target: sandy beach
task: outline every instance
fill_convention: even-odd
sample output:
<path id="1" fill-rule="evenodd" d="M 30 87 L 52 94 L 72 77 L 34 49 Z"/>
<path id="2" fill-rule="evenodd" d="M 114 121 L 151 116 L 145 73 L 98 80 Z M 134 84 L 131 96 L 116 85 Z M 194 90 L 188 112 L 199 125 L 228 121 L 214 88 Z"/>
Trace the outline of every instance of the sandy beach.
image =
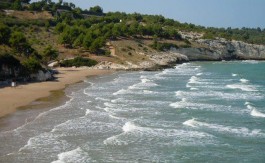
<path id="1" fill-rule="evenodd" d="M 24 84 L 19 85 L 15 88 L 8 87 L 2 88 L 0 90 L 0 117 L 2 117 L 14 112 L 20 107 L 27 105 L 36 100 L 51 95 L 51 91 L 63 89 L 68 85 L 71 84 L 76 83 L 83 80 L 87 77 L 91 76 L 102 75 L 107 74 L 112 72 L 108 70 L 93 70 L 85 68 L 58 68 L 59 74 L 55 75 L 56 79 L 56 80 L 52 81 L 40 82 Z"/>

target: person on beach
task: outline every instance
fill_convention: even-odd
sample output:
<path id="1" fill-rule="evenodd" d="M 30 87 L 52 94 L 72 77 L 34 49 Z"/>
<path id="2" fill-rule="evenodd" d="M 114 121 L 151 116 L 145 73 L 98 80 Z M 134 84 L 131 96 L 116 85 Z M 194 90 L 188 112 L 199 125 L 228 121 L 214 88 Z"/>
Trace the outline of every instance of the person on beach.
<path id="1" fill-rule="evenodd" d="M 16 85 L 16 81 L 17 80 L 13 79 L 12 78 L 11 87 L 14 87 L 15 89 Z"/>

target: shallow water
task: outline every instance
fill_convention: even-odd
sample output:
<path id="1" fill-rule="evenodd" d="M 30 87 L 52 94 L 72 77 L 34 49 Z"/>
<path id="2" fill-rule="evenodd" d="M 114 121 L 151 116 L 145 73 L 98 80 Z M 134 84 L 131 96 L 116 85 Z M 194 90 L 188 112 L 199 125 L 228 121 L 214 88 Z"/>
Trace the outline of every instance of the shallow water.
<path id="1" fill-rule="evenodd" d="M 56 163 L 61 162 L 214 162 L 265 162 L 265 79 L 265 62 L 247 61 L 239 61 L 237 62 L 208 62 L 188 63 L 176 66 L 175 68 L 157 72 L 132 72 L 122 73 L 90 79 L 81 84 L 70 87 L 66 91 L 70 99 L 63 105 L 40 114 L 32 121 L 14 130 L 0 132 L 0 162 L 52 162 Z"/>

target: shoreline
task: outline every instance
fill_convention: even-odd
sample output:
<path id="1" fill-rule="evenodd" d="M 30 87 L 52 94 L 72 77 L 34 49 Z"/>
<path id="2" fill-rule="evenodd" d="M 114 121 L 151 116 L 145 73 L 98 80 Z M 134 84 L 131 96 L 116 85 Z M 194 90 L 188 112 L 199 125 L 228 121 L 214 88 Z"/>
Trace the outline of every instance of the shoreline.
<path id="1" fill-rule="evenodd" d="M 118 70 L 110 69 L 90 69 L 86 67 L 82 67 L 80 68 L 57 68 L 60 74 L 55 74 L 55 80 L 51 81 L 21 84 L 16 88 L 7 87 L 3 88 L 0 88 L 0 128 L 6 130 L 16 128 L 26 123 L 32 119 L 34 119 L 35 114 L 32 110 L 38 110 L 36 112 L 40 113 L 44 111 L 47 111 L 53 108 L 61 105 L 66 102 L 68 98 L 65 93 L 65 89 L 70 86 L 74 84 L 83 83 L 82 81 L 87 78 L 110 74 L 111 74 Z M 174 67 L 173 65 L 186 63 L 190 62 L 179 62 L 181 63 L 170 64 L 163 66 L 154 67 L 153 69 L 136 69 L 124 70 L 127 71 L 141 71 L 139 70 L 148 71 L 159 71 L 165 69 Z M 27 111 L 33 113 L 33 115 L 22 116 L 22 118 L 18 117 L 18 123 L 16 119 L 18 110 L 30 110 L 32 111 Z M 23 97 L 27 96 L 27 98 L 20 98 L 18 101 L 20 102 L 10 105 L 10 101 L 14 101 L 22 95 L 17 96 L 16 91 L 18 90 L 23 90 L 28 93 L 23 92 Z M 33 93 L 38 96 L 30 97 L 27 94 L 33 95 L 32 94 L 32 91 L 38 91 L 38 93 Z M 24 87 L 35 88 L 31 90 L 31 92 L 27 92 L 28 90 Z M 14 97 L 16 95 L 17 97 L 16 99 L 8 100 L 8 97 Z M 10 109 L 2 110 L 3 106 L 8 106 Z M 4 94 L 10 93 L 11 91 L 11 96 L 8 96 Z M 42 86 L 43 86 L 48 90 L 43 90 Z M 211 62 L 222 62 L 220 61 L 208 61 Z M 202 62 L 200 61 L 189 61 L 192 62 Z M 231 60 L 234 61 L 243 61 L 241 60 Z M 11 119 L 16 122 L 11 122 L 10 119 Z M 256 61 L 261 61 L 259 60 L 253 60 Z M 39 86 L 38 88 L 35 86 Z"/>
<path id="2" fill-rule="evenodd" d="M 42 82 L 31 83 L 27 83 L 19 85 L 15 88 L 8 87 L 0 88 L 0 120 L 14 113 L 18 110 L 22 110 L 38 106 L 43 104 L 42 101 L 46 101 L 54 103 L 54 102 L 58 100 L 62 100 L 63 97 L 66 98 L 64 91 L 67 86 L 80 82 L 88 77 L 110 74 L 114 72 L 113 70 L 100 70 L 84 68 L 57 68 L 60 74 L 55 74 L 55 80 Z M 44 102 L 44 107 L 46 103 Z"/>

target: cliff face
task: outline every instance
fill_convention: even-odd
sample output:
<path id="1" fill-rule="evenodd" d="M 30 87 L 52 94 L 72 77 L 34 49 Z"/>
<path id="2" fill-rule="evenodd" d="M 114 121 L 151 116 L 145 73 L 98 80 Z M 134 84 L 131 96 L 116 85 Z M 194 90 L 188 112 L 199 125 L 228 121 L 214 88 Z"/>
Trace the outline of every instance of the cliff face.
<path id="1" fill-rule="evenodd" d="M 189 35 L 189 40 L 195 40 L 195 44 L 190 48 L 182 48 L 176 49 L 172 48 L 169 52 L 157 52 L 153 50 L 149 50 L 147 52 L 138 48 L 136 43 L 134 47 L 131 40 L 128 44 L 122 44 L 122 47 L 117 46 L 117 48 L 127 47 L 128 45 L 132 46 L 135 51 L 131 56 L 126 58 L 123 64 L 108 61 L 102 62 L 93 68 L 102 69 L 130 70 L 156 70 L 161 68 L 170 67 L 174 66 L 177 63 L 192 61 L 209 61 L 232 60 L 265 60 L 265 45 L 259 45 L 249 44 L 239 41 L 228 41 L 224 39 L 220 39 L 210 40 L 194 38 Z M 122 57 L 126 56 L 126 52 L 120 52 L 122 53 L 114 57 Z M 140 58 L 145 58 L 142 60 L 137 60 L 137 62 L 133 61 L 133 57 Z M 145 45 L 146 49 L 149 46 Z"/>
<path id="2" fill-rule="evenodd" d="M 195 41 L 203 47 L 204 48 L 195 48 L 177 49 L 176 51 L 187 56 L 190 60 L 222 60 L 245 59 L 264 60 L 265 58 L 265 46 L 263 45 L 258 45 L 245 43 L 241 41 L 227 41 L 223 39 L 211 40 L 199 39 Z"/>

